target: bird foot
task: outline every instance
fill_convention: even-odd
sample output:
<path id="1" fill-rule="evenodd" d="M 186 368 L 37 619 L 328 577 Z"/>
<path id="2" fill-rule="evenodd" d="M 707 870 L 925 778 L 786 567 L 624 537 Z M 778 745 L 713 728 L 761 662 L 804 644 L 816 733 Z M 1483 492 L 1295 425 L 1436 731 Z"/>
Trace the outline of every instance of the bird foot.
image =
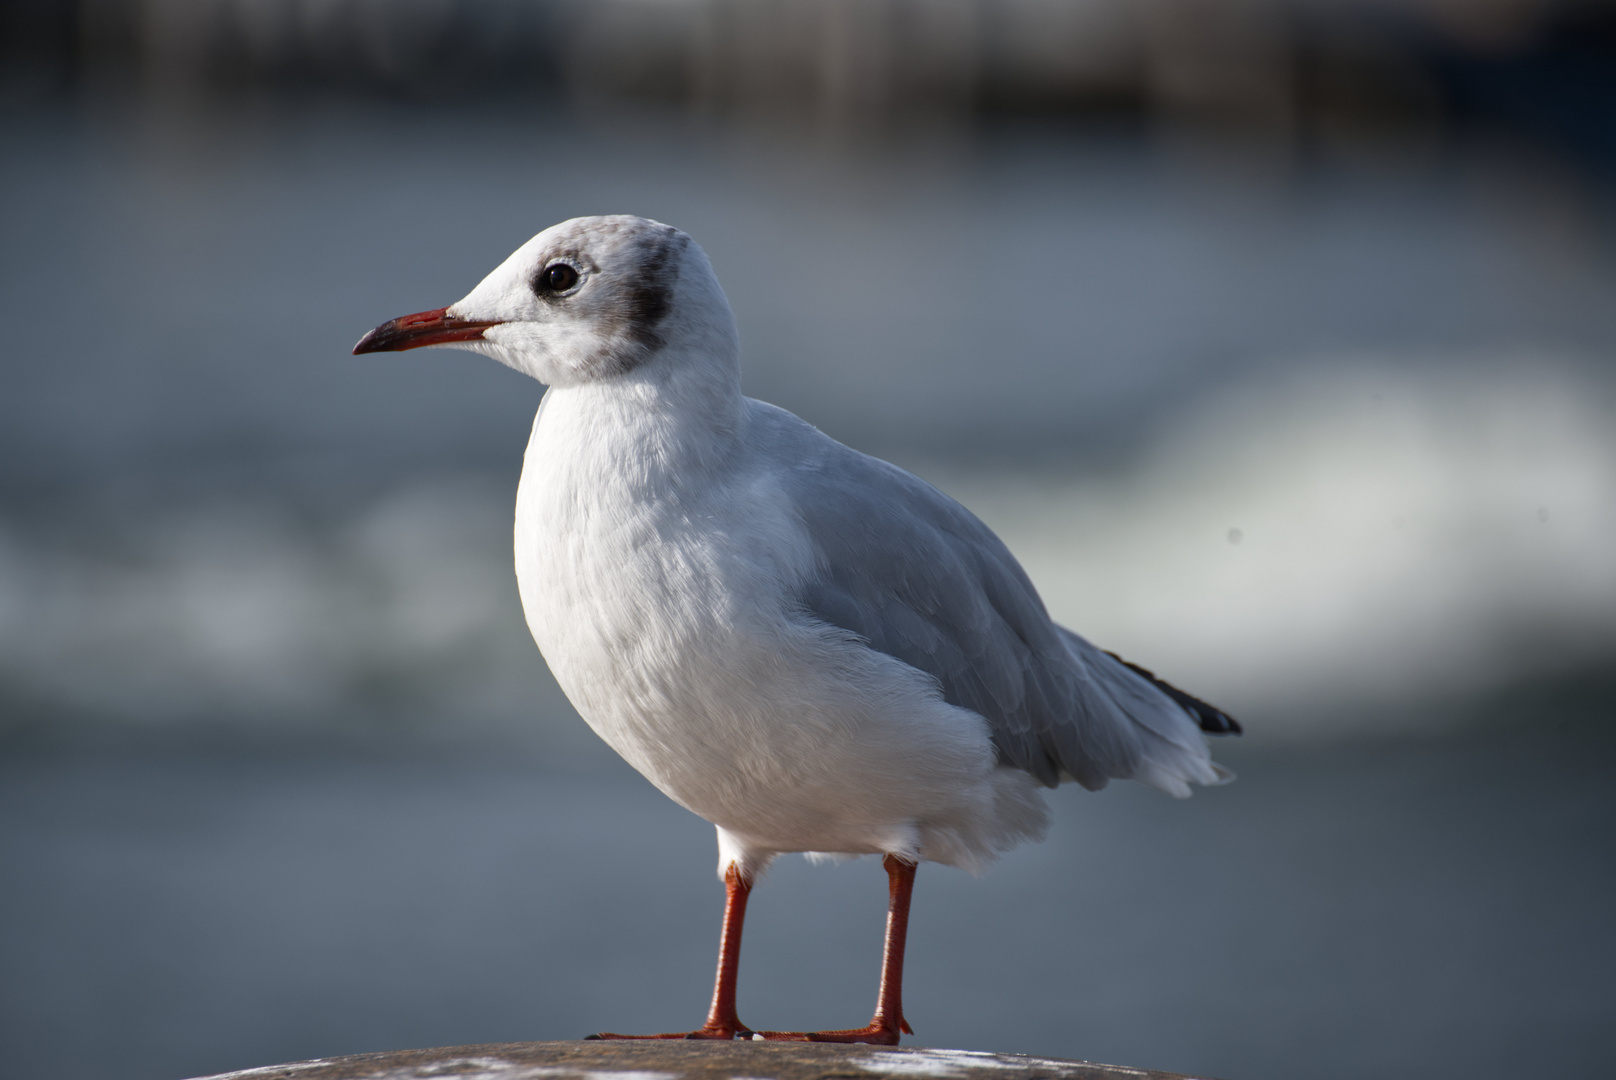
<path id="1" fill-rule="evenodd" d="M 741 1027 L 730 1028 L 705 1026 L 695 1031 L 644 1035 L 629 1035 L 606 1032 L 586 1036 L 585 1040 L 660 1040 L 681 1039 L 714 1040 L 750 1039 L 755 1037 L 755 1032 Z"/>
<path id="2" fill-rule="evenodd" d="M 899 1026 L 893 1026 L 884 1021 L 874 1021 L 865 1028 L 809 1032 L 788 1032 L 766 1031 L 757 1033 L 751 1037 L 769 1041 L 793 1041 L 885 1045 L 898 1045 L 902 1034 L 914 1034 L 906 1022 L 901 1021 Z"/>

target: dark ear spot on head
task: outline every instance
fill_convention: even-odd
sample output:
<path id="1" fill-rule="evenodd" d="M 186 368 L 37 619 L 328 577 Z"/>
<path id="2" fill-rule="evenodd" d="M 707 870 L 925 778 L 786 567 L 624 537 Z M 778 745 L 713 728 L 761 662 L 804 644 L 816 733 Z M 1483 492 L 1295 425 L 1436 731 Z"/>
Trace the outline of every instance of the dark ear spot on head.
<path id="1" fill-rule="evenodd" d="M 627 336 L 646 351 L 654 351 L 666 343 L 658 328 L 672 305 L 672 295 L 678 276 L 680 257 L 690 240 L 686 235 L 670 227 L 648 239 L 643 250 L 644 256 L 623 294 L 620 310 Z"/>
<path id="2" fill-rule="evenodd" d="M 619 375 L 634 370 L 667 344 L 661 328 L 672 309 L 683 256 L 691 241 L 687 235 L 672 227 L 656 226 L 642 220 L 632 223 L 638 234 L 622 266 L 613 270 L 611 286 L 594 315 L 603 340 L 590 363 L 601 375 Z"/>

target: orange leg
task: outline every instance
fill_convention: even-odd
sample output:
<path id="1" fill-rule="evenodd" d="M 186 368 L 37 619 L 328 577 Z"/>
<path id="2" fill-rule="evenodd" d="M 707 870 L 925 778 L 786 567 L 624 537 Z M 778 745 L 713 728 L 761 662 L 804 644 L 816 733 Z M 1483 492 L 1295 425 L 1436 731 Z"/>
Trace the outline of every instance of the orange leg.
<path id="1" fill-rule="evenodd" d="M 882 860 L 889 877 L 889 905 L 880 985 L 875 1013 L 869 1025 L 861 1029 L 808 1032 L 762 1032 L 764 1039 L 774 1041 L 813 1041 L 897 1045 L 901 1034 L 913 1034 L 902 1013 L 902 981 L 908 918 L 916 870 L 915 865 L 889 855 Z"/>
<path id="2" fill-rule="evenodd" d="M 749 1038 L 753 1033 L 739 1021 L 736 1010 L 736 989 L 741 939 L 747 903 L 752 887 L 733 865 L 725 873 L 726 901 L 713 999 L 706 1022 L 701 1028 L 691 1032 L 636 1036 L 602 1033 L 587 1037 L 591 1039 L 732 1039 L 737 1035 Z"/>

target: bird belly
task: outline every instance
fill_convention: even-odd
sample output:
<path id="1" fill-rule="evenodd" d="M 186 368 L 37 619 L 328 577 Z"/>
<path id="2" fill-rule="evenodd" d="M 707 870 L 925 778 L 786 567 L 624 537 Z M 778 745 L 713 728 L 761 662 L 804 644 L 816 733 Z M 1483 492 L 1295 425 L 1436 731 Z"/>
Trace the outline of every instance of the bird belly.
<path id="1" fill-rule="evenodd" d="M 675 543 L 652 522 L 626 520 L 569 534 L 519 514 L 517 563 L 523 603 L 535 639 L 564 691 L 595 732 L 669 797 L 760 851 L 892 852 L 970 864 L 1006 845 L 958 839 L 958 835 L 1000 831 L 1004 787 L 985 724 L 976 714 L 946 704 L 928 676 L 833 629 L 789 610 L 776 568 L 687 529 Z M 1037 833 L 1044 812 L 1017 804 L 1016 815 L 1039 819 L 1024 832 Z"/>
<path id="2" fill-rule="evenodd" d="M 655 428 L 603 421 L 593 398 L 549 392 L 529 444 L 517 501 L 515 567 L 530 630 L 563 690 L 591 728 L 657 787 L 761 857 L 784 851 L 894 853 L 971 867 L 1044 830 L 1048 814 L 1028 773 L 998 767 L 987 724 L 978 714 L 947 704 L 932 677 L 807 614 L 794 599 L 815 565 L 816 554 L 793 504 L 767 467 L 746 456 L 663 467 L 678 439 L 657 440 Z"/>

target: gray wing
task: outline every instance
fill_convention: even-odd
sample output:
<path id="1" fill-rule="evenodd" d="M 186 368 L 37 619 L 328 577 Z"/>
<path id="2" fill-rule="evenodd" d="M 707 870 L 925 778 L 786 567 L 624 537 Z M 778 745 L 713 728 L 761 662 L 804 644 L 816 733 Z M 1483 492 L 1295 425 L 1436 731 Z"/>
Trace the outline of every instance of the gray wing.
<path id="1" fill-rule="evenodd" d="M 1211 763 L 1198 729 L 1205 722 L 1195 706 L 1229 726 L 1208 726 L 1207 730 L 1238 730 L 1227 717 L 1053 623 L 1024 571 L 997 536 L 961 505 L 909 473 L 825 439 L 811 455 L 785 468 L 784 481 L 815 547 L 819 571 L 804 587 L 799 602 L 811 616 L 860 636 L 872 647 L 933 676 L 949 703 L 975 711 L 987 720 L 1001 763 L 1020 767 L 1051 788 L 1067 776 L 1094 790 L 1113 778 L 1136 778 L 1179 794 L 1188 794 L 1187 782 L 1215 783 L 1226 775 Z"/>

